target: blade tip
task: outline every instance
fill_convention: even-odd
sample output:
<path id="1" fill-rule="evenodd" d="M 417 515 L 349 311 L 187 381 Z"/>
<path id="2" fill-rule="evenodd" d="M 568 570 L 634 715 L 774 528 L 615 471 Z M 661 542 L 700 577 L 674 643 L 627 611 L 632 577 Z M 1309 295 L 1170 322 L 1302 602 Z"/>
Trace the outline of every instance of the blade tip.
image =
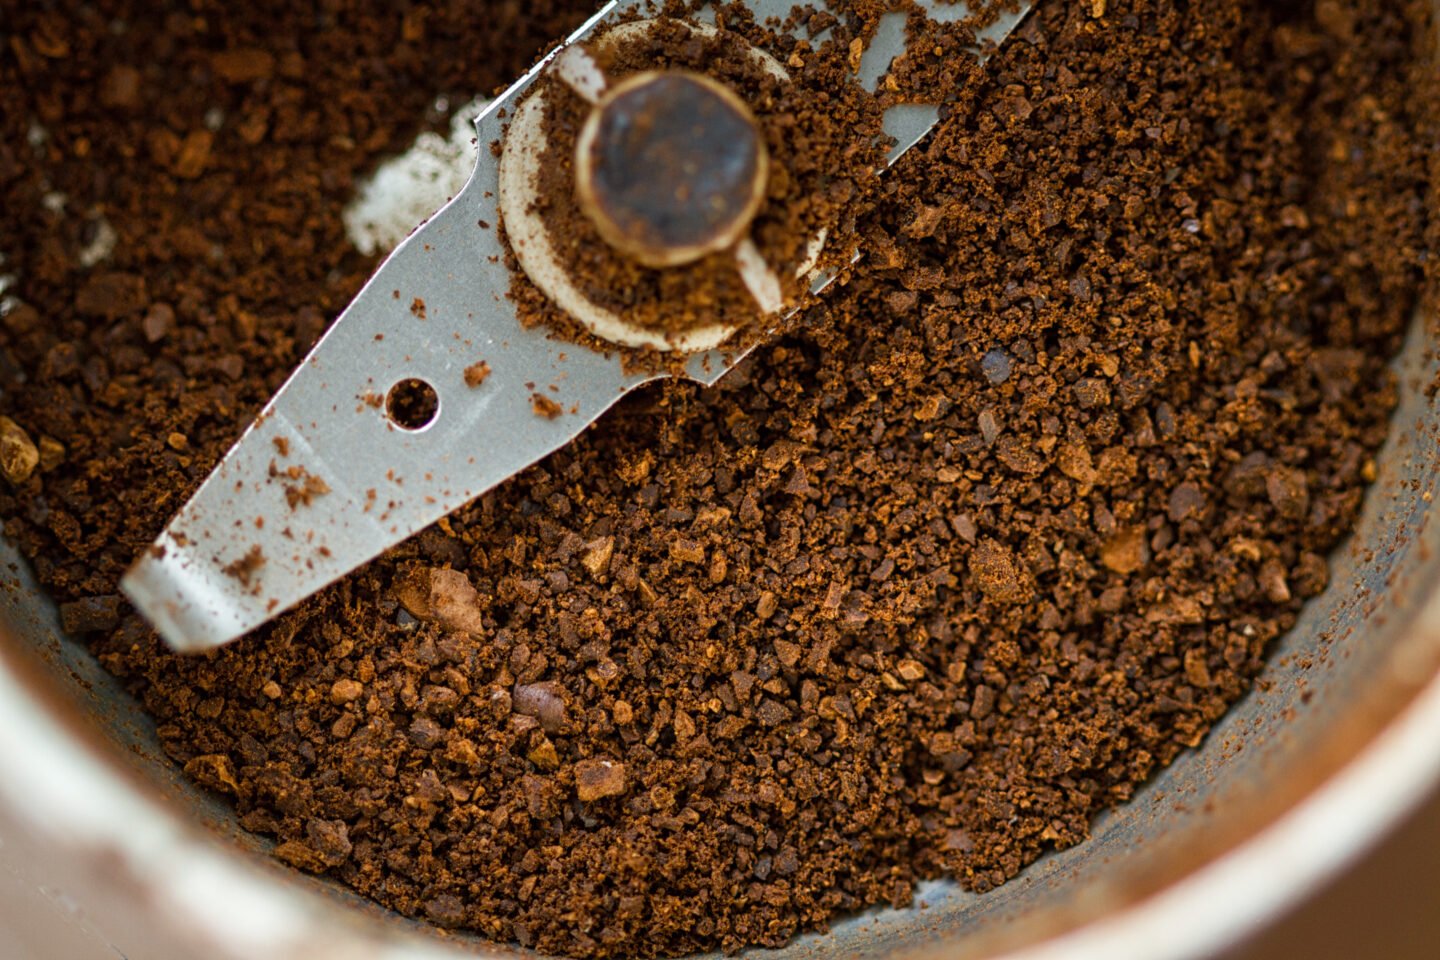
<path id="1" fill-rule="evenodd" d="M 215 649 L 242 636 L 247 630 L 229 630 L 222 627 L 220 617 L 208 617 L 198 613 L 169 568 L 168 557 L 147 552 L 133 564 L 120 581 L 120 589 L 138 612 L 146 619 L 172 651 L 183 654 L 200 653 Z"/>

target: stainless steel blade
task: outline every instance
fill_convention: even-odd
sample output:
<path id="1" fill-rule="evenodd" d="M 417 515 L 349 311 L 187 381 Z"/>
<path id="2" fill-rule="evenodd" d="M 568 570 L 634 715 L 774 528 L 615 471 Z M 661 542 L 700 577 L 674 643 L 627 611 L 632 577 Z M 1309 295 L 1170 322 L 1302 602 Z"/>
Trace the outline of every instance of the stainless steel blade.
<path id="1" fill-rule="evenodd" d="M 127 595 L 175 650 L 201 651 L 236 639 L 569 442 L 627 392 L 655 377 L 625 372 L 618 354 L 601 354 L 522 327 L 506 294 L 511 280 L 497 231 L 498 163 L 484 148 L 464 190 L 394 251 L 188 503 L 121 582 Z M 438 397 L 438 414 L 420 430 L 401 429 L 387 416 L 383 399 L 394 384 L 413 379 L 429 385 Z M 861 74 L 874 83 L 904 47 L 904 14 L 889 16 L 862 61 Z M 891 162 L 934 127 L 937 107 L 909 106 L 892 110 L 885 126 L 900 141 Z M 506 113 L 549 62 L 547 57 L 476 118 L 479 144 L 500 139 Z M 686 375 L 709 385 L 741 357 L 721 350 L 691 357 Z M 609 2 L 567 41 L 572 44 L 642 1 Z M 988 29 L 982 39 L 999 44 L 1030 9 L 1026 5 Z M 762 18 L 787 16 L 794 0 L 753 0 L 748 5 Z M 466 369 L 483 361 L 490 372 L 478 387 L 467 383 Z M 936 4 L 937 20 L 966 16 L 965 6 Z"/>

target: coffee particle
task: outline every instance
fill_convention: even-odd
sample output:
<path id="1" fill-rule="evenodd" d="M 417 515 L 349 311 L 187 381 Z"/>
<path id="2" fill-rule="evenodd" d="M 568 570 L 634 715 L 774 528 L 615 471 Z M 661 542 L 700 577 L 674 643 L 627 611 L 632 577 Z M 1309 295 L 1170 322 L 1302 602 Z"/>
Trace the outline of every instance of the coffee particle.
<path id="1" fill-rule="evenodd" d="M 463 375 L 466 385 L 471 388 L 478 388 L 484 383 L 491 373 L 490 365 L 486 361 L 481 360 L 465 368 Z"/>

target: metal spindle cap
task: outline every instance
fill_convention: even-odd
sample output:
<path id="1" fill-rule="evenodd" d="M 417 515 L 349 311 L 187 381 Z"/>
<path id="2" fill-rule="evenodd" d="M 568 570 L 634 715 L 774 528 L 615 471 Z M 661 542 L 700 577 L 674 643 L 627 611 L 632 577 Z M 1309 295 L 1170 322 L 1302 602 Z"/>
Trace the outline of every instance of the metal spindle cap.
<path id="1" fill-rule="evenodd" d="M 769 156 L 752 112 L 732 90 L 703 75 L 682 71 L 636 73 L 609 89 L 589 115 L 576 142 L 576 182 L 579 204 L 608 244 L 646 267 L 677 267 L 730 247 L 742 238 L 764 199 L 768 177 Z"/>

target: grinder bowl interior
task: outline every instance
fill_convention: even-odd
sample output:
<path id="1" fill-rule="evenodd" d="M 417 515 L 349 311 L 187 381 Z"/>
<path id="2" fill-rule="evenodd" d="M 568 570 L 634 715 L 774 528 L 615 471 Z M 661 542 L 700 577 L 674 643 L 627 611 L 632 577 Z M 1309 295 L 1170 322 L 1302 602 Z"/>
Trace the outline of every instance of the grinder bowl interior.
<path id="1" fill-rule="evenodd" d="M 1330 586 L 1274 650 L 1262 679 L 1197 748 L 1184 754 L 1145 787 L 1128 806 L 1098 820 L 1088 843 L 1043 858 L 1014 881 L 982 896 L 939 882 L 921 888 L 915 909 L 875 911 L 837 923 L 828 933 L 801 936 L 776 957 L 986 956 L 1107 916 L 1201 867 L 1307 802 L 1307 794 L 1364 748 L 1431 678 L 1440 659 L 1440 615 L 1426 608 L 1440 581 L 1440 532 L 1428 520 L 1440 463 L 1433 454 L 1440 414 L 1424 389 L 1440 372 L 1425 318 L 1418 318 L 1397 364 L 1402 396 L 1359 527 L 1333 561 Z M 440 939 L 424 927 L 366 904 L 341 888 L 283 869 L 268 858 L 261 841 L 242 831 L 229 809 L 191 784 L 160 750 L 149 718 L 80 644 L 62 635 L 55 610 L 12 547 L 2 546 L 8 589 L 0 592 L 0 683 L 24 694 L 3 698 L 12 720 L 64 741 L 64 755 L 35 742 L 34 753 L 0 788 L 0 832 L 8 803 L 29 807 L 33 820 L 10 831 L 45 852 L 48 865 L 78 887 L 96 883 L 116 896 L 111 917 L 90 906 L 95 935 L 126 951 L 124 912 L 160 901 L 169 922 L 230 956 L 217 917 L 246 929 L 275 923 L 271 910 L 283 901 L 286 920 L 265 947 L 281 959 L 310 939 L 342 953 L 413 958 L 497 955 L 512 952 L 477 940 Z M 1396 812 L 1387 792 L 1399 786 L 1377 781 L 1373 808 L 1355 808 L 1348 842 L 1379 835 Z M 196 900 L 189 917 L 172 900 L 177 877 Z M 1226 934 L 1226 917 L 1198 917 L 1214 935 Z M 171 879 L 168 883 L 144 865 L 158 858 Z"/>
<path id="2" fill-rule="evenodd" d="M 1042 957 L 1046 939 L 1124 911 L 1236 849 L 1252 848 L 1259 833 L 1305 809 L 1324 780 L 1372 748 L 1378 736 L 1436 676 L 1440 648 L 1440 532 L 1430 520 L 1432 498 L 1440 485 L 1440 410 L 1426 393 L 1440 372 L 1432 318 L 1418 316 L 1396 365 L 1401 397 L 1359 525 L 1333 558 L 1329 587 L 1272 650 L 1263 676 L 1198 747 L 1179 756 L 1122 808 L 1097 820 L 1087 843 L 1044 857 L 1011 882 L 980 896 L 947 882 L 925 885 L 909 910 L 872 910 L 765 954 L 779 960 L 804 957 Z M 63 635 L 55 609 L 14 547 L 0 540 L 4 587 L 0 592 L 0 928 L 17 919 L 43 927 L 54 920 L 9 903 L 8 867 L 23 863 L 21 888 L 43 884 L 52 895 L 38 909 L 61 914 L 91 952 L 63 954 L 76 960 L 117 955 L 173 960 L 202 955 L 214 958 L 440 960 L 526 953 L 475 939 L 446 936 L 368 903 L 341 887 L 282 867 L 268 855 L 266 842 L 242 830 L 229 806 L 195 786 L 160 749 L 151 719 L 79 642 Z M 1241 933 L 1239 918 L 1210 914 L 1197 902 L 1188 928 L 1149 929 L 1148 957 L 1197 957 L 1210 945 Z M 1345 838 L 1314 836 L 1314 845 L 1363 843 L 1379 836 L 1397 819 L 1396 792 L 1417 787 L 1378 780 L 1369 786 L 1373 804 L 1348 810 L 1352 830 Z M 1240 893 L 1279 902 L 1285 893 L 1261 886 Z M 1415 774 L 1432 788 L 1440 778 L 1433 767 Z"/>

